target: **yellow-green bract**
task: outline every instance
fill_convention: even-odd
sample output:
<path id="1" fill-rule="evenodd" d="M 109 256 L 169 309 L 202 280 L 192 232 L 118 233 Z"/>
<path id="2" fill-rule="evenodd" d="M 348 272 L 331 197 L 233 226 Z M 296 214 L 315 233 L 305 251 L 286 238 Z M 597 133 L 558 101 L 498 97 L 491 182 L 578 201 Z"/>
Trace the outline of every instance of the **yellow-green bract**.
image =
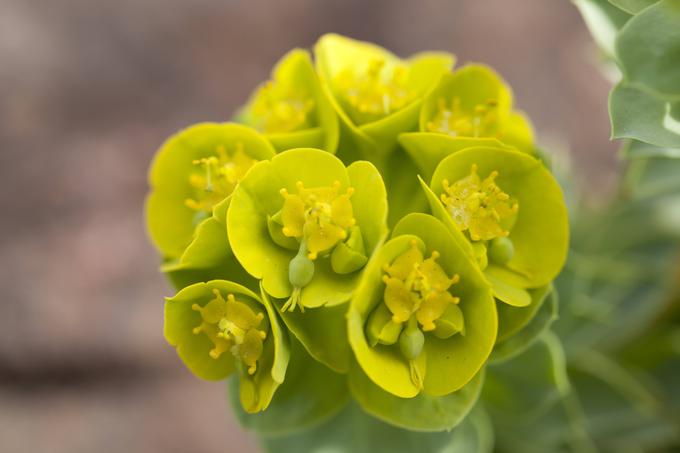
<path id="1" fill-rule="evenodd" d="M 416 126 L 421 105 L 425 95 L 432 89 L 442 75 L 451 69 L 455 60 L 454 56 L 443 52 L 427 52 L 415 55 L 407 60 L 403 60 L 386 50 L 374 44 L 358 41 L 334 34 L 328 34 L 320 38 L 315 47 L 316 67 L 323 86 L 327 93 L 342 122 L 341 147 L 346 144 L 348 154 L 370 159 L 374 156 L 378 158 L 394 149 L 397 133 L 411 130 Z"/>
<path id="2" fill-rule="evenodd" d="M 198 283 L 182 289 L 176 296 L 166 299 L 164 332 L 168 342 L 177 348 L 177 353 L 189 369 L 199 377 L 210 380 L 221 380 L 238 371 L 240 378 L 240 395 L 243 408 L 249 412 L 257 412 L 266 409 L 276 389 L 284 381 L 289 355 L 287 335 L 280 325 L 274 310 L 266 295 L 259 296 L 241 285 L 222 280 L 214 280 L 206 283 Z"/>
<path id="3" fill-rule="evenodd" d="M 271 158 L 275 154 L 271 144 L 253 129 L 237 124 L 204 123 L 192 126 L 178 133 L 166 141 L 155 156 L 149 175 L 150 194 L 147 200 L 147 220 L 148 230 L 154 243 L 166 260 L 179 259 L 193 239 L 197 226 L 213 215 L 213 208 L 229 198 L 238 181 L 255 162 Z"/>
<path id="4" fill-rule="evenodd" d="M 238 120 L 257 129 L 280 151 L 300 147 L 322 148 L 329 152 L 335 152 L 339 137 L 339 126 L 337 114 L 321 87 L 308 51 L 296 49 L 285 55 L 275 67 L 272 73 L 272 79 L 258 88 L 238 116 Z"/>
<path id="5" fill-rule="evenodd" d="M 422 214 L 411 214 L 403 219 L 395 228 L 392 238 L 374 255 L 367 267 L 352 299 L 348 316 L 348 328 L 349 340 L 359 365 L 372 381 L 387 392 L 402 398 L 411 398 L 423 393 L 433 396 L 443 396 L 459 390 L 477 374 L 489 356 L 496 338 L 497 316 L 491 289 L 473 260 L 457 244 L 444 224 L 433 217 Z M 451 291 L 459 300 L 457 305 L 462 313 L 464 328 L 459 332 L 446 338 L 440 338 L 435 331 L 424 332 L 424 343 L 420 352 L 416 357 L 405 357 L 398 344 L 371 344 L 366 331 L 369 319 L 374 311 L 380 309 L 386 297 L 385 268 L 409 251 L 415 245 L 423 256 L 436 255 L 440 266 L 448 276 L 459 275 L 459 281 L 453 285 Z M 402 324 L 403 334 L 410 326 L 410 320 Z M 413 315 L 417 316 L 418 307 L 413 307 Z"/>

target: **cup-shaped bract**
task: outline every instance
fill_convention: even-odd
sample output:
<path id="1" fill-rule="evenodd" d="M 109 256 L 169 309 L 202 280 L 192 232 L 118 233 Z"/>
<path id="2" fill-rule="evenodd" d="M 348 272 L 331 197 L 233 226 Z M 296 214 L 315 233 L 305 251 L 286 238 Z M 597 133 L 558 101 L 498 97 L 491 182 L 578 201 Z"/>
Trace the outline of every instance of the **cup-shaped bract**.
<path id="1" fill-rule="evenodd" d="M 264 294 L 259 296 L 241 285 L 223 280 L 213 280 L 206 283 L 196 283 L 181 290 L 173 297 L 166 299 L 164 332 L 166 340 L 177 349 L 177 353 L 187 367 L 198 377 L 209 380 L 222 380 L 237 371 L 240 377 L 240 397 L 243 408 L 249 412 L 258 412 L 265 409 L 271 400 L 277 387 L 283 382 L 289 358 L 289 349 L 287 335 L 282 329 L 274 309 Z"/>
<path id="2" fill-rule="evenodd" d="M 345 302 L 350 298 L 360 274 L 367 260 L 386 234 L 386 220 L 387 206 L 385 189 L 381 176 L 372 164 L 364 161 L 356 162 L 347 167 L 335 156 L 319 149 L 301 148 L 287 151 L 253 166 L 234 192 L 227 216 L 230 246 L 241 265 L 254 277 L 262 280 L 264 291 L 276 298 L 290 300 L 285 309 L 293 310 L 297 305 L 301 309 L 335 305 Z"/>
<path id="3" fill-rule="evenodd" d="M 237 116 L 239 121 L 253 127 L 265 135 L 278 151 L 302 147 L 320 148 L 332 153 L 336 150 L 339 138 L 339 121 L 336 113 L 320 83 L 309 54 L 306 50 L 294 49 L 285 55 L 277 64 L 272 72 L 271 79 L 260 86 L 252 95 L 248 102 Z"/>
<path id="4" fill-rule="evenodd" d="M 455 60 L 452 55 L 441 52 L 428 52 L 415 55 L 408 59 L 402 60 L 383 48 L 373 44 L 354 40 L 334 34 L 321 36 L 315 47 L 316 66 L 322 85 L 326 90 L 340 118 L 346 135 L 351 137 L 349 144 L 359 147 L 363 157 L 377 160 L 394 148 L 399 133 L 416 129 L 420 107 L 424 97 L 435 85 L 443 74 L 450 70 Z"/>
<path id="5" fill-rule="evenodd" d="M 192 126 L 174 135 L 164 143 L 156 155 L 150 169 L 149 182 L 151 189 L 146 204 L 147 227 L 152 240 L 166 261 L 176 260 L 180 258 L 194 238 L 198 225 L 213 216 L 214 209 L 220 205 L 224 208 L 238 182 L 256 162 L 271 158 L 275 152 L 270 143 L 256 131 L 246 126 L 235 124 L 202 123 Z"/>
<path id="6" fill-rule="evenodd" d="M 494 290 L 495 297 L 513 306 L 526 306 L 531 304 L 531 296 L 525 289 L 542 287 L 555 279 L 565 262 L 568 249 L 568 226 L 567 211 L 562 192 L 556 180 L 539 160 L 525 153 L 512 150 L 487 147 L 474 147 L 455 152 L 444 159 L 436 168 L 429 187 L 423 184 L 433 214 L 445 223 L 459 242 L 468 241 L 472 252 Z"/>
<path id="7" fill-rule="evenodd" d="M 469 64 L 452 73 L 444 75 L 434 89 L 427 95 L 420 110 L 419 125 L 419 132 L 403 134 L 399 137 L 399 141 L 419 166 L 424 176 L 429 178 L 437 164 L 450 152 L 472 146 L 492 146 L 496 147 L 509 146 L 531 153 L 534 149 L 532 128 L 527 118 L 519 111 L 513 110 L 513 97 L 509 86 L 488 66 L 477 64 Z"/>
<path id="8" fill-rule="evenodd" d="M 402 219 L 395 228 L 392 237 L 376 252 L 367 266 L 350 304 L 348 315 L 348 336 L 358 364 L 371 381 L 386 391 L 401 398 L 411 398 L 423 393 L 432 396 L 443 396 L 459 390 L 477 374 L 488 358 L 496 339 L 497 329 L 497 314 L 491 289 L 473 259 L 458 245 L 445 225 L 434 217 L 423 214 L 410 214 Z"/>

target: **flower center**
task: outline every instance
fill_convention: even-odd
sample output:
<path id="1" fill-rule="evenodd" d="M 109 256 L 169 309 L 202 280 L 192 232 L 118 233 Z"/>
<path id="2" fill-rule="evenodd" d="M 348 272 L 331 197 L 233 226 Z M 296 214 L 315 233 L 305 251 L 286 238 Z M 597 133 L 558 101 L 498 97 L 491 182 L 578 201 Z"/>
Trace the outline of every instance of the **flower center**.
<path id="1" fill-rule="evenodd" d="M 337 85 L 341 94 L 349 105 L 359 114 L 368 116 L 375 120 L 388 115 L 406 106 L 412 100 L 412 94 L 406 85 L 408 73 L 408 68 L 403 65 L 386 65 L 385 59 L 372 59 L 363 73 L 346 69 L 337 76 Z"/>
<path id="2" fill-rule="evenodd" d="M 319 254 L 330 250 L 348 236 L 348 230 L 357 223 L 353 215 L 353 209 L 350 199 L 355 189 L 349 187 L 344 194 L 339 194 L 340 184 L 337 180 L 332 186 L 306 189 L 301 181 L 296 183 L 298 194 L 291 194 L 284 188 L 280 192 L 284 199 L 284 204 L 281 211 L 282 231 L 284 236 L 294 238 L 304 243 L 307 251 L 307 257 L 312 260 L 316 259 Z"/>
<path id="3" fill-rule="evenodd" d="M 202 172 L 192 173 L 189 177 L 189 182 L 194 190 L 194 197 L 185 199 L 185 205 L 196 211 L 211 212 L 213 207 L 232 193 L 237 184 L 245 174 L 257 161 L 246 154 L 242 143 L 238 143 L 232 153 L 228 154 L 223 146 L 218 146 L 214 155 L 192 161 L 194 165 L 202 170 Z"/>
<path id="4" fill-rule="evenodd" d="M 267 336 L 267 331 L 258 329 L 264 318 L 263 312 L 256 312 L 245 303 L 236 300 L 233 294 L 228 294 L 225 301 L 218 289 L 213 289 L 214 298 L 204 306 L 193 304 L 192 310 L 199 312 L 202 318 L 202 323 L 193 329 L 193 333 L 197 335 L 203 333 L 212 341 L 214 348 L 209 352 L 210 358 L 217 359 L 228 349 L 237 359 L 248 367 L 247 371 L 249 375 L 253 375 L 257 369 L 257 362 L 263 353 L 263 342 Z"/>
<path id="5" fill-rule="evenodd" d="M 390 264 L 386 264 L 383 269 L 385 273 L 383 280 L 386 286 L 384 293 L 384 303 L 392 314 L 391 320 L 395 323 L 400 324 L 409 321 L 414 315 L 423 332 L 434 331 L 437 327 L 436 323 L 444 314 L 449 306 L 459 304 L 459 298 L 452 296 L 448 290 L 451 286 L 460 280 L 457 274 L 450 278 L 436 261 L 440 255 L 437 251 L 433 251 L 430 258 L 425 259 L 414 240 L 410 249 L 399 256 Z"/>
<path id="6" fill-rule="evenodd" d="M 455 137 L 459 136 L 466 137 L 490 137 L 496 135 L 498 124 L 498 113 L 497 109 L 498 103 L 496 99 L 490 99 L 485 103 L 476 105 L 471 111 L 467 111 L 461 107 L 460 97 L 453 97 L 449 108 L 444 98 L 440 98 L 438 102 L 438 112 L 426 126 L 428 131 L 443 133 Z"/>
<path id="7" fill-rule="evenodd" d="M 482 240 L 489 240 L 499 237 L 505 237 L 509 236 L 509 230 L 505 228 L 515 217 L 519 208 L 518 203 L 511 200 L 509 195 L 502 190 L 494 181 L 498 176 L 498 171 L 492 171 L 483 181 L 477 173 L 477 165 L 473 163 L 470 175 L 451 184 L 447 180 L 443 180 L 444 191 L 441 195 L 441 199 L 457 227 L 462 231 L 468 231 L 471 239 L 475 241 Z"/>
<path id="8" fill-rule="evenodd" d="M 315 106 L 315 102 L 307 93 L 295 91 L 269 81 L 257 92 L 252 108 L 253 115 L 257 118 L 256 128 L 265 133 L 286 133 L 313 127 L 311 116 Z"/>

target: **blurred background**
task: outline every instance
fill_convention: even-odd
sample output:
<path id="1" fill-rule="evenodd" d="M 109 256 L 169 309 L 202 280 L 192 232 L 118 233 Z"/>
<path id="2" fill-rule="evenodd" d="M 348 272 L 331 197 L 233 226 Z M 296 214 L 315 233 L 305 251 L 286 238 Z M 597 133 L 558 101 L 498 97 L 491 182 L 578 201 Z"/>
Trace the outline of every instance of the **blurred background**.
<path id="1" fill-rule="evenodd" d="M 192 377 L 162 338 L 162 297 L 171 291 L 157 270 L 157 256 L 146 238 L 143 215 L 147 167 L 158 146 L 173 132 L 194 122 L 227 120 L 256 85 L 267 78 L 272 65 L 291 47 L 310 47 L 322 33 L 335 32 L 378 43 L 403 56 L 425 49 L 450 50 L 463 62 L 480 61 L 494 66 L 514 88 L 517 105 L 530 114 L 544 147 L 571 150 L 577 176 L 596 194 L 608 191 L 616 177 L 616 144 L 610 143 L 606 103 L 609 86 L 592 63 L 598 58 L 578 11 L 567 1 L 526 0 L 508 5 L 506 0 L 460 1 L 270 0 L 266 1 L 204 0 L 121 0 L 114 2 L 83 0 L 0 0 L 0 379 L 0 452 L 239 452 L 256 450 L 255 440 L 237 426 L 226 403 L 222 384 L 206 383 Z"/>

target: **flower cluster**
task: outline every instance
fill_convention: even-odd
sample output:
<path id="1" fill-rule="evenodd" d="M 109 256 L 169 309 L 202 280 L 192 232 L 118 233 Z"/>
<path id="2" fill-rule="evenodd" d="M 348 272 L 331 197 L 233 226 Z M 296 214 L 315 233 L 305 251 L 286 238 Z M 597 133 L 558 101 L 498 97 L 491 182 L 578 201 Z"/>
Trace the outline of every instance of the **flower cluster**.
<path id="1" fill-rule="evenodd" d="M 306 50 L 293 50 L 278 63 L 270 80 L 259 87 L 231 122 L 198 124 L 176 134 L 161 147 L 152 165 L 147 210 L 148 231 L 162 258 L 162 270 L 180 291 L 165 304 L 165 336 L 188 368 L 201 378 L 216 380 L 229 378 L 245 412 L 237 408 L 246 424 L 290 430 L 321 418 L 353 398 L 368 412 L 399 427 L 422 430 L 448 430 L 460 421 L 476 402 L 487 364 L 507 356 L 511 342 L 528 331 L 566 257 L 568 237 L 567 214 L 561 191 L 534 142 L 530 122 L 513 105 L 511 90 L 491 68 L 473 63 L 453 71 L 454 56 L 430 51 L 403 60 L 375 45 L 327 34 L 315 45 L 313 58 Z M 267 413 L 293 414 L 284 421 L 267 422 Z M 301 397 L 311 403 L 293 407 Z"/>

